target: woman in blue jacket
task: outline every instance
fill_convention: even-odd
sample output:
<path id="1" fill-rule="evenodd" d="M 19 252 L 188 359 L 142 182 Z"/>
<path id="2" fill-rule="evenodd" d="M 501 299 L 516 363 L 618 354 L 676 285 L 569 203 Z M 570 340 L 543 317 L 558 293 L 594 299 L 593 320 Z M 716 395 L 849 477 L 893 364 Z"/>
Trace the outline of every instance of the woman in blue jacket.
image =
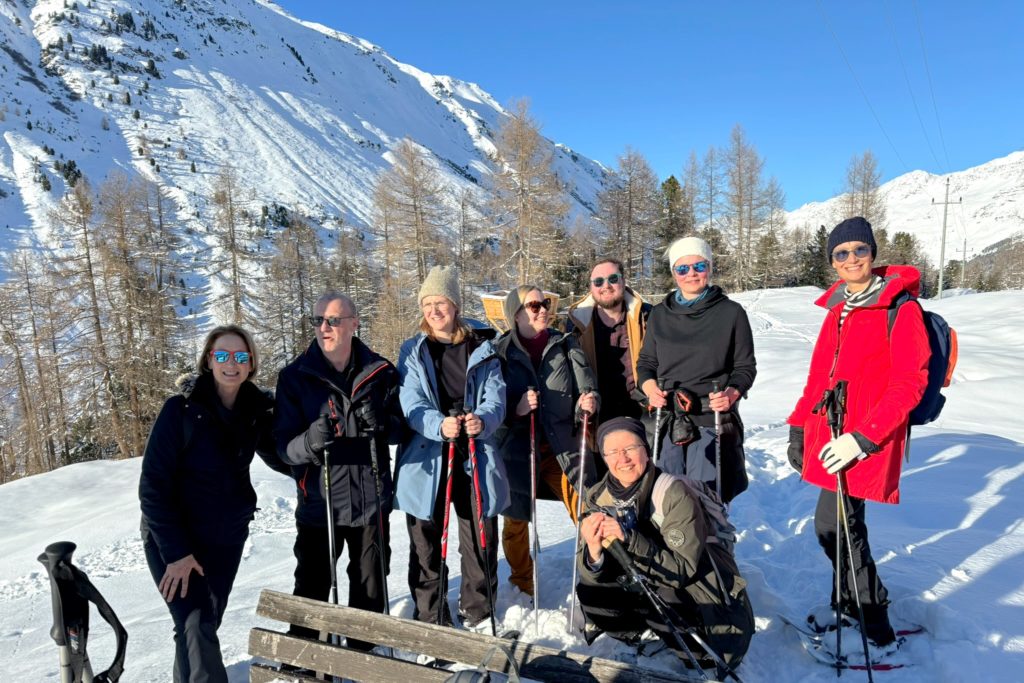
<path id="1" fill-rule="evenodd" d="M 142 463 L 139 491 L 142 515 L 141 529 L 146 558 L 153 578 L 170 611 L 174 623 L 175 657 L 172 680 L 176 683 L 195 681 L 228 682 L 217 635 L 256 508 L 257 497 L 250 480 L 249 467 L 255 451 L 273 469 L 288 474 L 290 469 L 278 459 L 271 433 L 273 398 L 251 381 L 259 366 L 251 335 L 236 325 L 217 327 L 207 335 L 197 363 L 198 377 L 184 377 L 177 382 L 182 392 L 167 399 L 150 433 Z"/>
<path id="2" fill-rule="evenodd" d="M 459 530 L 461 565 L 459 612 L 463 625 L 474 628 L 492 616 L 494 606 L 488 598 L 497 594 L 497 517 L 510 503 L 504 466 L 495 448 L 494 435 L 505 416 L 505 387 L 498 358 L 489 337 L 494 331 L 471 330 L 459 317 L 461 300 L 455 268 L 434 266 L 418 293 L 421 309 L 420 333 L 402 344 L 399 362 L 401 408 L 411 429 L 398 451 L 395 479 L 395 507 L 406 512 L 410 542 L 409 587 L 414 600 L 414 618 L 427 622 L 452 623 L 447 600 L 447 585 L 442 585 L 442 530 L 444 526 L 449 441 L 455 440 L 456 456 L 452 475 L 451 498 Z M 476 495 L 469 453 L 469 438 L 475 441 L 479 486 L 480 510 L 476 506 Z M 483 517 L 484 544 L 477 532 L 477 513 Z M 449 413 L 462 408 L 458 417 Z"/>

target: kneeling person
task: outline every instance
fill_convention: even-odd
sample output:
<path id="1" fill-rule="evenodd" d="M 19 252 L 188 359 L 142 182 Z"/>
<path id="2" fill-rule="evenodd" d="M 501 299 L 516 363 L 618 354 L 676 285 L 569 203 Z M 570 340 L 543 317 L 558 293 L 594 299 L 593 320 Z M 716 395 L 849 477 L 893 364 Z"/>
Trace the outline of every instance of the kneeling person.
<path id="1" fill-rule="evenodd" d="M 587 492 L 586 507 L 590 514 L 581 522 L 581 534 L 585 542 L 579 551 L 580 583 L 576 588 L 586 621 L 585 635 L 590 643 L 601 631 L 626 642 L 635 642 L 643 630 L 650 628 L 685 662 L 689 660 L 644 594 L 629 591 L 619 580 L 626 571 L 602 546 L 607 539 L 618 539 L 652 589 L 674 613 L 677 627 L 692 626 L 707 644 L 731 667 L 737 666 L 745 655 L 755 628 L 751 605 L 729 544 L 717 541 L 716 528 L 702 502 L 701 483 L 665 473 L 650 464 L 643 423 L 633 418 L 617 418 L 600 425 L 596 441 L 609 473 Z M 714 666 L 702 648 L 687 635 L 685 642 L 703 666 Z"/>

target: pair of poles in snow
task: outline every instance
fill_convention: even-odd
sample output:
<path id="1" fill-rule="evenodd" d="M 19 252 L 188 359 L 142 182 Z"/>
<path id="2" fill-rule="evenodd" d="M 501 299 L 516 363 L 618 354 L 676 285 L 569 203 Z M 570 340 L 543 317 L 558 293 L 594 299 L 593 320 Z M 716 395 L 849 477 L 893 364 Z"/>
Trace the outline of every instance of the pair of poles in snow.
<path id="1" fill-rule="evenodd" d="M 370 451 L 371 469 L 374 480 L 377 512 L 376 519 L 379 566 L 384 613 L 390 615 L 389 596 L 387 581 L 387 564 L 384 528 L 384 512 L 382 504 L 383 484 L 380 474 L 377 456 L 377 433 L 376 416 L 371 412 L 364 415 L 364 420 L 368 420 L 370 431 Z M 331 582 L 329 598 L 331 604 L 338 605 L 337 559 L 330 461 L 330 448 L 325 448 L 323 452 L 322 474 L 325 496 Z M 336 436 L 342 436 L 342 430 L 333 398 L 328 398 L 329 414 L 334 426 Z M 329 634 L 329 642 L 339 645 L 340 639 L 337 634 Z M 393 655 L 389 647 L 389 656 Z"/>
<path id="2" fill-rule="evenodd" d="M 721 444 L 722 427 L 721 422 L 721 414 L 717 409 L 714 413 L 715 443 L 716 491 L 719 501 L 722 501 Z M 653 464 L 657 465 L 660 454 L 659 445 L 659 439 L 661 431 L 661 422 L 664 408 L 659 406 L 655 412 L 655 421 L 654 440 L 652 458 Z M 712 381 L 712 392 L 717 393 L 721 390 L 719 381 Z M 665 387 L 665 379 L 657 379 L 657 388 L 663 391 Z"/>
<path id="3" fill-rule="evenodd" d="M 475 438 L 467 435 L 471 469 L 471 474 L 477 517 L 477 525 L 482 559 L 485 567 L 485 576 L 491 631 L 492 636 L 496 636 L 495 605 L 492 584 L 493 578 L 487 550 L 487 538 L 485 526 Z M 443 625 L 444 608 L 447 604 L 448 587 L 447 582 L 447 554 L 453 474 L 455 466 L 456 438 L 448 439 L 447 468 L 443 523 L 441 541 L 441 554 L 439 571 L 440 593 L 437 611 L 437 625 Z M 458 417 L 464 414 L 464 405 L 458 404 L 450 410 L 450 417 Z"/>
<path id="4" fill-rule="evenodd" d="M 873 683 L 872 667 L 865 628 L 866 624 L 857 581 L 856 564 L 850 534 L 848 514 L 848 501 L 845 486 L 845 473 L 841 470 L 837 472 L 836 511 L 835 583 L 836 639 L 836 669 L 837 677 L 841 676 L 843 668 L 842 655 L 842 572 L 843 558 L 842 554 L 844 537 L 849 564 L 852 587 L 858 618 L 868 680 Z M 832 390 L 825 390 L 821 403 L 825 410 L 833 440 L 842 434 L 845 419 L 848 381 L 840 379 Z"/>

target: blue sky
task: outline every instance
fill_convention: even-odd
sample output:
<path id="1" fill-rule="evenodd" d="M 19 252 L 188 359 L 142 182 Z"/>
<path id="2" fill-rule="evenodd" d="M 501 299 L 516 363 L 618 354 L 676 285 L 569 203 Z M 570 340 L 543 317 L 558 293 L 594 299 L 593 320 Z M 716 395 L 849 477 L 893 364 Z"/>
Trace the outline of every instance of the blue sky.
<path id="1" fill-rule="evenodd" d="M 915 169 L 938 173 L 961 170 L 1024 148 L 1024 3 L 905 0 L 754 2 L 642 2 L 519 0 L 515 3 L 393 0 L 385 3 L 278 0 L 290 13 L 372 41 L 397 59 L 428 71 L 479 83 L 502 104 L 527 96 L 545 135 L 611 167 L 628 145 L 644 154 L 661 178 L 680 172 L 692 149 L 702 156 L 709 146 L 726 147 L 733 125 L 739 122 L 787 193 L 787 209 L 830 197 L 840 191 L 849 157 L 870 148 L 879 159 L 884 181 Z"/>

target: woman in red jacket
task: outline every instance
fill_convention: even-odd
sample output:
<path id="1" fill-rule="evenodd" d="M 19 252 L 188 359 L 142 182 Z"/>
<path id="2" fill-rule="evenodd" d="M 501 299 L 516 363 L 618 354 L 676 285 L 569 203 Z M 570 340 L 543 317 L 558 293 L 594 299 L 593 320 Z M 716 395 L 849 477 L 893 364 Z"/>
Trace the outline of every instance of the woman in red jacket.
<path id="1" fill-rule="evenodd" d="M 929 345 L 919 305 L 900 305 L 891 332 L 888 328 L 889 307 L 902 292 L 917 296 L 921 274 L 911 266 L 872 267 L 878 250 L 870 225 L 862 216 L 842 221 L 830 234 L 827 254 L 840 279 L 815 302 L 827 310 L 814 350 L 805 389 L 788 421 L 790 428 L 789 460 L 807 482 L 822 487 L 815 515 L 815 532 L 835 571 L 837 477 L 843 475 L 848 496 L 847 507 L 858 592 L 864 610 L 865 634 L 877 647 L 891 644 L 895 638 L 889 621 L 887 591 L 878 576 L 869 546 L 865 516 L 865 500 L 896 504 L 899 500 L 898 480 L 908 437 L 908 415 L 921 399 L 926 385 Z M 841 381 L 847 382 L 843 433 L 833 439 L 822 398 Z M 842 596 L 835 596 L 834 580 L 832 602 L 856 621 L 856 610 L 849 570 L 843 572 Z"/>

